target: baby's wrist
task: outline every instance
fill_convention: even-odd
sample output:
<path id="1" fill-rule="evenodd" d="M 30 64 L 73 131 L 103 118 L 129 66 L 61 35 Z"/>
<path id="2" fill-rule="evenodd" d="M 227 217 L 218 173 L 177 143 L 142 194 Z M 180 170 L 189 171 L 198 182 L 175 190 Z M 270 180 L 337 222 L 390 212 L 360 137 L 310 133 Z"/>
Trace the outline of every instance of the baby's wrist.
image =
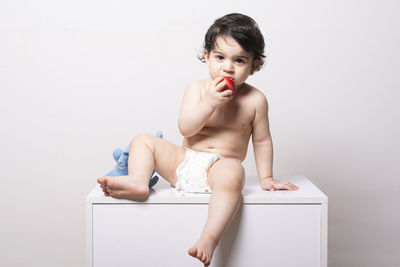
<path id="1" fill-rule="evenodd" d="M 268 182 L 269 183 L 275 179 L 271 176 L 272 177 L 265 177 L 260 180 L 260 183 L 263 184 L 264 182 Z"/>
<path id="2" fill-rule="evenodd" d="M 203 98 L 203 101 L 201 103 L 203 106 L 204 107 L 209 111 L 214 111 L 215 107 L 213 107 L 207 100 L 206 102 Z"/>
<path id="3" fill-rule="evenodd" d="M 260 184 L 261 188 L 265 189 L 269 189 L 270 188 L 273 183 L 274 185 L 274 180 L 272 176 L 270 177 L 264 177 L 261 179 L 260 180 Z"/>

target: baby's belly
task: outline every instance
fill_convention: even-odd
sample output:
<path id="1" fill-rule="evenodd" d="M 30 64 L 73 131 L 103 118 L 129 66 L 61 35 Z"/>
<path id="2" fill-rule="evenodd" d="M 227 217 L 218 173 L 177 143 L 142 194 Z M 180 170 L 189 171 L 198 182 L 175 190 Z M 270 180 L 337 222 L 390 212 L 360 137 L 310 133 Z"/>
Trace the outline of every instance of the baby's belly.
<path id="1" fill-rule="evenodd" d="M 235 131 L 229 130 L 225 131 L 220 129 L 212 128 L 203 128 L 199 133 L 193 136 L 189 137 L 185 137 L 183 141 L 183 146 L 199 151 L 209 152 L 213 153 L 217 153 L 225 157 L 230 157 L 239 159 L 242 161 L 246 158 L 247 151 L 250 135 L 250 133 L 246 131 Z"/>

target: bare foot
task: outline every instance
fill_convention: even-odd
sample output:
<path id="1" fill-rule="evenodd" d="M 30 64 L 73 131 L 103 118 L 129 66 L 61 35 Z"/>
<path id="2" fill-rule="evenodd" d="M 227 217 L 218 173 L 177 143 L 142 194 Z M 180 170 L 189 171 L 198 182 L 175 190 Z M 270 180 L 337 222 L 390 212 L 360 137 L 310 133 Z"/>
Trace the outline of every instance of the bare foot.
<path id="1" fill-rule="evenodd" d="M 100 185 L 103 191 L 105 196 L 111 196 L 117 198 L 144 198 L 148 196 L 149 190 L 148 186 L 145 182 L 141 182 L 136 180 L 131 176 L 118 176 L 114 177 L 104 176 L 105 177 L 98 178 L 97 181 Z"/>
<path id="2" fill-rule="evenodd" d="M 188 254 L 198 259 L 205 264 L 203 265 L 205 266 L 209 266 L 215 249 L 218 243 L 216 239 L 201 236 L 200 238 L 193 247 L 188 250 Z"/>

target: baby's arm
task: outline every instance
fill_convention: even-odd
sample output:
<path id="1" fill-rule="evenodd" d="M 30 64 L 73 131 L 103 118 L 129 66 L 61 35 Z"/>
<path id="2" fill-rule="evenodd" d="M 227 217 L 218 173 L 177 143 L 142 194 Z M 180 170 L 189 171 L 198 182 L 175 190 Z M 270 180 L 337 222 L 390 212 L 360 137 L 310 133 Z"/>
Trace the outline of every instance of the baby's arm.
<path id="1" fill-rule="evenodd" d="M 273 178 L 273 145 L 269 127 L 268 112 L 268 103 L 265 95 L 260 92 L 255 99 L 255 116 L 252 123 L 252 139 L 256 165 L 260 182 L 262 188 L 273 191 L 276 189 L 298 190 L 298 187 L 288 182 L 282 182 L 278 181 Z"/>
<path id="2" fill-rule="evenodd" d="M 187 88 L 184 95 L 178 119 L 178 126 L 180 131 L 183 136 L 188 137 L 192 136 L 199 132 L 205 125 L 217 107 L 222 104 L 228 101 L 232 98 L 232 90 L 221 91 L 226 86 L 226 82 L 222 81 L 224 77 L 218 77 L 210 82 L 209 86 L 205 90 L 204 98 L 201 94 L 201 83 L 197 81 L 190 83 Z"/>

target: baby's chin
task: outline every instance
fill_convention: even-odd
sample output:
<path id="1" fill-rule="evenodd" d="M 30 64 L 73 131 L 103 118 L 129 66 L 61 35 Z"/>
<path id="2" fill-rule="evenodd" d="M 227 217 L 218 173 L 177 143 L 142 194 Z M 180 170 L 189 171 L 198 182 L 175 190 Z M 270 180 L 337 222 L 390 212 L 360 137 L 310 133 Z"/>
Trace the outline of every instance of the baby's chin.
<path id="1" fill-rule="evenodd" d="M 241 84 L 235 83 L 235 86 L 236 90 L 240 90 L 245 84 L 246 83 L 239 83 Z"/>

